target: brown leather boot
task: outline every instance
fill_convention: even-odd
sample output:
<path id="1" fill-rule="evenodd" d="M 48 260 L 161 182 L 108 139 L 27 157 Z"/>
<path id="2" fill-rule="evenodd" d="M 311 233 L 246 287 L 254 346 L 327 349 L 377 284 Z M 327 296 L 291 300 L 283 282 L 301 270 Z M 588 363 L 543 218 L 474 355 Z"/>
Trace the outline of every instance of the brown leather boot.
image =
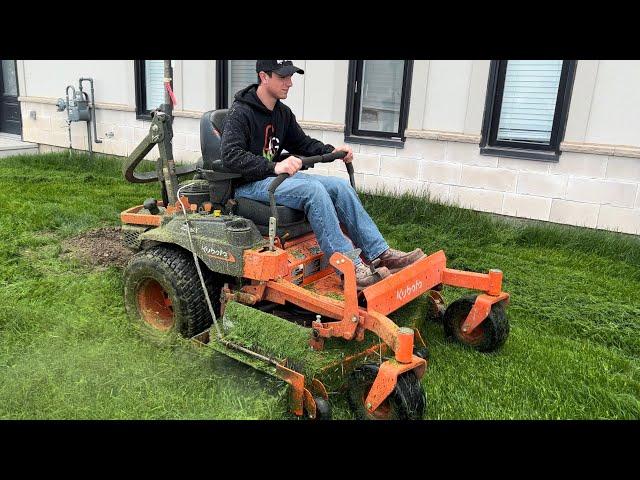
<path id="1" fill-rule="evenodd" d="M 381 280 L 389 276 L 392 273 L 385 267 L 381 267 L 372 269 L 368 266 L 360 262 L 355 269 L 357 290 L 361 290 L 376 283 Z"/>
<path id="2" fill-rule="evenodd" d="M 388 268 L 391 273 L 395 273 L 400 270 L 412 264 L 421 258 L 423 258 L 425 255 L 421 249 L 417 248 L 412 251 L 407 253 L 390 248 L 378 257 L 380 261 L 379 266 Z"/>

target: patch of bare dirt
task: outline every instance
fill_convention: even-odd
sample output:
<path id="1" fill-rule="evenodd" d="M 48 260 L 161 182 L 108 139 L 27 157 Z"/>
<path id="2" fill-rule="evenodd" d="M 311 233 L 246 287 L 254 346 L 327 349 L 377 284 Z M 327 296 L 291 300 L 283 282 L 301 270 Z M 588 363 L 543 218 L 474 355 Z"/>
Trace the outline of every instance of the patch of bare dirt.
<path id="1" fill-rule="evenodd" d="M 120 227 L 106 227 L 88 231 L 66 240 L 63 244 L 62 254 L 76 258 L 89 265 L 102 267 L 115 266 L 119 268 L 124 268 L 130 257 L 135 253 L 123 245 L 121 237 L 121 231 Z"/>

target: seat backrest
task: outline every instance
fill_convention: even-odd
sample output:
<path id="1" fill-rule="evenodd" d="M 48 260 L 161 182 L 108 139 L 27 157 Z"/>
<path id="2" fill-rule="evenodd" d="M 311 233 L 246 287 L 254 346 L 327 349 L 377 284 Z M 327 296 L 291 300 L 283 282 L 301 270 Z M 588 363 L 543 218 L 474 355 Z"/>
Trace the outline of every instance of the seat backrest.
<path id="1" fill-rule="evenodd" d="M 214 127 L 222 134 L 224 130 L 224 125 L 228 111 L 228 109 L 220 109 L 212 111 L 211 118 Z"/>
<path id="2" fill-rule="evenodd" d="M 228 109 L 219 109 L 205 112 L 201 118 L 200 125 L 200 130 L 201 150 L 203 162 L 203 168 L 211 171 L 213 162 L 221 158 L 220 145 L 221 147 L 221 138 Z"/>

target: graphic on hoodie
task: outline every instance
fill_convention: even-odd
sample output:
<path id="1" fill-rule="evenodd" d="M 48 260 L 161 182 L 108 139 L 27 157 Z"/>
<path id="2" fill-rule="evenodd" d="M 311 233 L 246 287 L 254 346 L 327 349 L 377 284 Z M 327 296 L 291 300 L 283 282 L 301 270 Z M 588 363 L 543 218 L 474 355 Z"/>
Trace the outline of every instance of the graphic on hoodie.
<path id="1" fill-rule="evenodd" d="M 272 124 L 268 124 L 265 128 L 265 137 L 262 156 L 271 162 L 277 153 L 280 147 L 280 141 L 274 134 L 274 128 Z"/>

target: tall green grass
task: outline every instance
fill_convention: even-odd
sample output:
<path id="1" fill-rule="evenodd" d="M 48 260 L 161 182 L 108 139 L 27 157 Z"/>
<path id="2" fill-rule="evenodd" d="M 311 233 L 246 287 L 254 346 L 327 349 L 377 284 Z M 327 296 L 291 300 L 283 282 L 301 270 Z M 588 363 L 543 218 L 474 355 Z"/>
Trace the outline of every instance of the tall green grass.
<path id="1" fill-rule="evenodd" d="M 119 212 L 159 193 L 157 185 L 131 185 L 121 177 L 121 160 L 110 157 L 58 154 L 6 158 L 0 161 L 0 360 L 0 418 L 57 419 L 158 419 L 179 418 L 202 419 L 292 418 L 287 412 L 284 384 L 205 348 L 196 350 L 185 340 L 162 346 L 144 342 L 125 316 L 122 297 L 122 272 L 116 268 L 93 268 L 61 255 L 63 240 L 94 227 L 119 225 Z M 432 358 L 423 382 L 428 397 L 426 419 L 583 419 L 606 418 L 632 419 L 640 417 L 640 240 L 635 236 L 534 222 L 514 221 L 406 196 L 399 198 L 360 194 L 364 204 L 391 245 L 401 249 L 445 250 L 450 267 L 484 272 L 493 267 L 504 271 L 504 290 L 512 294 L 508 310 L 512 331 L 502 351 L 485 355 L 446 341 L 440 325 L 427 327 Z M 342 396 L 331 395 L 335 418 L 352 418 Z M 444 296 L 449 302 L 461 295 L 461 289 L 445 288 Z"/>

